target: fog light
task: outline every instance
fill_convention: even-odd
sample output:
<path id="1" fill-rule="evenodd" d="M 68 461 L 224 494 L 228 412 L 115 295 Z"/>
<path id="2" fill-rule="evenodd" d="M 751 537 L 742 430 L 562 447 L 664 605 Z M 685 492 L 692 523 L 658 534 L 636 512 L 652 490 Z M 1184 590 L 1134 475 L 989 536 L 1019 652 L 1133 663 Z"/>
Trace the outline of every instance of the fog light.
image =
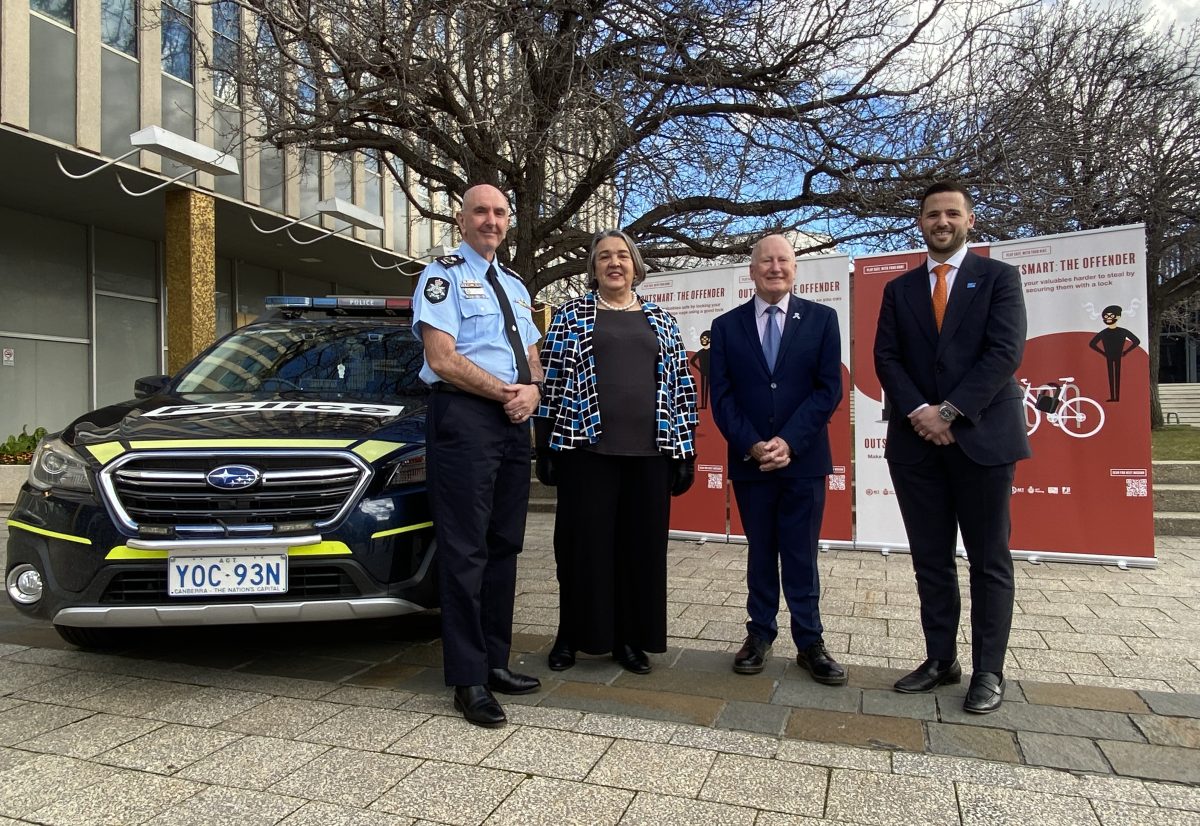
<path id="1" fill-rule="evenodd" d="M 20 564 L 9 571 L 6 580 L 7 591 L 11 599 L 20 604 L 32 604 L 41 599 L 43 592 L 43 581 L 40 572 L 30 564 Z"/>

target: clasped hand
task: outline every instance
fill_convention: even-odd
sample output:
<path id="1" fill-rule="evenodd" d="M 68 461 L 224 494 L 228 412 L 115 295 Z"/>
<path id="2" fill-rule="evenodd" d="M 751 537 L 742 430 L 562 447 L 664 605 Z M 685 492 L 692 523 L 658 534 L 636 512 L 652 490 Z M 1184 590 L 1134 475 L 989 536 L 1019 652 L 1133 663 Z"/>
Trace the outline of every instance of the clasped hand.
<path id="1" fill-rule="evenodd" d="M 926 440 L 938 445 L 948 445 L 954 443 L 955 439 L 950 429 L 951 423 L 947 422 L 941 418 L 938 412 L 938 408 L 932 405 L 927 405 L 909 415 L 910 422 L 917 434 Z"/>
<path id="2" fill-rule="evenodd" d="M 520 384 L 505 384 L 502 389 L 506 396 L 503 407 L 506 414 L 513 423 L 521 423 L 529 420 L 537 408 L 541 398 L 539 389 L 534 385 Z"/>
<path id="3" fill-rule="evenodd" d="M 759 469 L 764 472 L 777 470 L 786 467 L 791 462 L 791 451 L 789 446 L 781 437 L 777 436 L 769 440 L 756 443 L 751 448 L 750 452 L 751 456 L 759 465 Z"/>

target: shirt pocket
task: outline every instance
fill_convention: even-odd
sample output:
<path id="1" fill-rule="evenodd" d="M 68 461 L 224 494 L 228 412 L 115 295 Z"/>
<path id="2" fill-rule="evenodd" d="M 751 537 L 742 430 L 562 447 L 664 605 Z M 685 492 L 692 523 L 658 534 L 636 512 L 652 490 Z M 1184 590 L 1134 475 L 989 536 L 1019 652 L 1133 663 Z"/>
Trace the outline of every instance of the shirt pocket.
<path id="1" fill-rule="evenodd" d="M 463 335 L 473 342 L 487 341 L 503 332 L 503 322 L 499 307 L 495 302 L 485 299 L 462 300 Z"/>

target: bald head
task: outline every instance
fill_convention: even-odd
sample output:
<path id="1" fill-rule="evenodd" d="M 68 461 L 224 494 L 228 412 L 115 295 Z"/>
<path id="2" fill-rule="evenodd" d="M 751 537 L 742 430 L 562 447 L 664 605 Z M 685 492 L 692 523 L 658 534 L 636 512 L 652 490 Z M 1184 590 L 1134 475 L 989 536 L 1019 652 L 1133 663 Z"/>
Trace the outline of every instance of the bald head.
<path id="1" fill-rule="evenodd" d="M 783 235 L 774 234 L 763 237 L 755 244 L 751 252 L 750 273 L 758 295 L 769 304 L 775 304 L 784 296 L 791 293 L 795 281 L 796 261 L 795 252 L 788 240 Z"/>
<path id="2" fill-rule="evenodd" d="M 470 188 L 464 193 L 462 210 L 457 214 L 457 222 L 465 243 L 487 260 L 493 260 L 495 252 L 504 240 L 508 228 L 510 217 L 508 202 L 503 193 L 493 185 L 481 184 Z"/>
<path id="3" fill-rule="evenodd" d="M 751 253 L 751 259 L 758 257 L 761 251 L 765 248 L 769 248 L 775 251 L 781 251 L 784 247 L 789 252 L 794 260 L 795 256 L 794 250 L 785 236 L 778 234 L 771 234 L 763 237 L 756 242 L 752 248 Z"/>

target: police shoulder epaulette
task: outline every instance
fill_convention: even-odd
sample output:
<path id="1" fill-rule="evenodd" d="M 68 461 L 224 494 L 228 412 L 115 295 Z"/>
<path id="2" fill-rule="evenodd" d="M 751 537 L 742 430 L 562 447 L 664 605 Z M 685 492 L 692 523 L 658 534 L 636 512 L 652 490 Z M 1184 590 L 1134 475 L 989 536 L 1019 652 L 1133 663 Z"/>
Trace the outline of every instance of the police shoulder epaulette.
<path id="1" fill-rule="evenodd" d="M 463 256 L 456 254 L 450 254 L 436 258 L 435 260 L 444 267 L 449 268 L 459 265 L 465 262 L 465 258 Z"/>
<path id="2" fill-rule="evenodd" d="M 520 279 L 520 277 L 517 272 L 505 264 L 501 263 L 500 268 L 507 274 L 515 278 Z"/>

